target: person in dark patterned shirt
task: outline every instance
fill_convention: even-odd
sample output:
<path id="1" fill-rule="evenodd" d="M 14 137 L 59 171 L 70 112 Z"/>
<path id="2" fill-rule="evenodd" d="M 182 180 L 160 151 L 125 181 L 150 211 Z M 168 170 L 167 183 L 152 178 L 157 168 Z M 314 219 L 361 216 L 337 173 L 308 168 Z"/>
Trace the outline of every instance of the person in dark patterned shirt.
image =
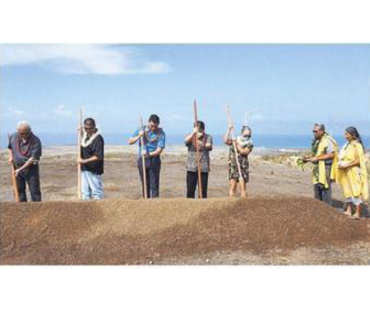
<path id="1" fill-rule="evenodd" d="M 212 136 L 205 133 L 205 125 L 203 121 L 198 121 L 197 125 L 191 133 L 185 137 L 185 144 L 188 148 L 187 157 L 187 163 L 186 167 L 187 173 L 187 198 L 195 198 L 195 193 L 198 182 L 198 172 L 196 148 L 195 144 L 196 140 L 194 139 L 198 139 L 199 153 L 199 159 L 201 170 L 202 194 L 202 198 L 207 198 L 208 181 L 208 177 L 210 170 L 210 157 L 209 153 L 212 149 L 213 145 Z"/>
<path id="2" fill-rule="evenodd" d="M 235 196 L 239 179 L 239 173 L 236 160 L 237 157 L 240 164 L 242 176 L 246 185 L 249 181 L 249 164 L 248 155 L 252 152 L 253 148 L 253 143 L 251 139 L 252 131 L 248 126 L 243 126 L 241 131 L 241 135 L 237 137 L 236 141 L 236 145 L 238 150 L 238 155 L 235 154 L 234 148 L 232 144 L 232 139 L 230 136 L 231 130 L 234 128 L 230 125 L 227 132 L 225 135 L 224 140 L 225 144 L 230 146 L 229 155 L 229 181 L 230 185 L 229 196 L 231 197 Z"/>

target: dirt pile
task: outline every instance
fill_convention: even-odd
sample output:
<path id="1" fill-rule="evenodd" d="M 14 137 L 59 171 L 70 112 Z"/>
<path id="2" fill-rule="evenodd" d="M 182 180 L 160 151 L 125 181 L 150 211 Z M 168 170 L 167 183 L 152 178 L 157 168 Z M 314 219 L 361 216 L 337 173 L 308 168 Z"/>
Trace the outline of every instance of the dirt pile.
<path id="1" fill-rule="evenodd" d="M 153 201 L 131 200 L 115 200 L 100 202 L 56 202 L 34 203 L 26 205 L 10 203 L 1 203 L 0 212 L 0 264 L 175 264 L 186 258 L 215 255 L 221 253 L 251 253 L 255 255 L 262 255 L 274 251 L 283 255 L 301 248 L 310 248 L 325 249 L 331 247 L 345 248 L 357 243 L 370 243 L 369 220 L 353 221 L 324 204 L 308 198 L 296 197 L 260 197 L 243 200 L 211 199 L 204 201 L 191 201 L 183 199 L 162 199 Z"/>

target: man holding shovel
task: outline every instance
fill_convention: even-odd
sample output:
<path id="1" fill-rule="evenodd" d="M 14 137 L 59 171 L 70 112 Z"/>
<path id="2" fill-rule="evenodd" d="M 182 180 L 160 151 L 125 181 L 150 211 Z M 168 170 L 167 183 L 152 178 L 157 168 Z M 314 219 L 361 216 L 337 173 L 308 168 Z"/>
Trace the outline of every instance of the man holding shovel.
<path id="1" fill-rule="evenodd" d="M 128 141 L 130 145 L 134 144 L 139 140 L 139 146 L 138 167 L 140 178 L 143 186 L 143 197 L 151 198 L 155 198 L 159 197 L 159 188 L 161 164 L 161 159 L 160 157 L 165 147 L 165 142 L 166 138 L 163 129 L 159 127 L 160 119 L 158 116 L 153 114 L 149 117 L 148 125 L 136 130 L 132 136 Z M 147 196 L 144 192 L 144 177 L 146 180 Z M 142 156 L 142 151 L 141 140 L 143 143 L 144 156 Z M 142 172 L 144 171 L 143 167 L 145 167 L 145 174 Z M 144 161 L 145 165 L 143 165 L 143 157 Z"/>
<path id="2" fill-rule="evenodd" d="M 210 157 L 209 153 L 212 149 L 213 145 L 212 140 L 212 136 L 205 133 L 205 124 L 201 121 L 197 121 L 197 125 L 191 133 L 185 137 L 185 144 L 188 148 L 187 157 L 187 163 L 186 167 L 187 173 L 186 179 L 187 183 L 187 198 L 195 198 L 195 192 L 198 182 L 198 163 L 197 158 L 196 139 L 198 140 L 199 156 L 199 162 L 201 174 L 201 178 L 202 198 L 207 198 L 208 178 L 209 173 L 210 169 Z"/>
<path id="3" fill-rule="evenodd" d="M 94 118 L 86 118 L 84 121 L 84 126 L 82 130 L 81 153 L 81 158 L 77 160 L 81 167 L 81 174 L 82 184 L 81 188 L 82 196 L 82 200 L 86 201 L 91 199 L 98 200 L 103 199 L 104 193 L 102 179 L 102 175 L 104 172 L 104 140 L 100 130 L 96 125 Z"/>
<path id="4" fill-rule="evenodd" d="M 26 183 L 28 185 L 32 201 L 41 201 L 40 177 L 39 174 L 39 162 L 42 155 L 42 147 L 40 139 L 35 135 L 33 133 L 29 123 L 25 121 L 22 121 L 17 124 L 17 131 L 9 136 L 9 142 L 8 146 L 9 154 L 9 164 L 14 166 L 14 175 L 16 179 L 16 190 L 19 195 L 19 202 L 27 202 L 26 187 Z"/>

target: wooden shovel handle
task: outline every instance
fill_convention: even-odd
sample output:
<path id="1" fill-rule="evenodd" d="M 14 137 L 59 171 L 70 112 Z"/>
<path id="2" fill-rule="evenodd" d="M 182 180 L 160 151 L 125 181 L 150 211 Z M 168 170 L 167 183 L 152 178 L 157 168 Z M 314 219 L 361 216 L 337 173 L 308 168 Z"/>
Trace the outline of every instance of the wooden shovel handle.
<path id="1" fill-rule="evenodd" d="M 239 154 L 234 135 L 234 131 L 233 124 L 229 108 L 230 107 L 226 106 L 226 110 L 228 122 L 229 127 L 230 126 L 232 126 L 231 134 L 232 142 L 232 146 L 234 150 L 235 154 L 236 163 L 239 175 L 239 181 L 241 189 L 241 197 L 246 197 L 245 185 L 245 181 L 242 174 L 241 166 L 239 160 Z"/>
<path id="2" fill-rule="evenodd" d="M 20 201 L 19 196 L 18 186 L 17 181 L 15 174 L 15 169 L 14 162 L 12 162 L 11 165 L 11 171 L 12 183 L 13 191 L 15 202 L 19 202 Z M 11 137 L 9 133 L 8 135 L 9 143 L 10 144 Z"/>
<path id="3" fill-rule="evenodd" d="M 82 157 L 81 147 L 82 137 L 83 109 L 80 109 L 79 114 L 79 121 L 78 119 L 79 124 L 79 128 L 77 133 L 78 135 L 77 139 L 77 143 L 78 159 L 81 159 Z M 78 164 L 77 171 L 78 176 L 77 193 L 78 199 L 81 200 L 82 198 L 82 189 L 81 172 L 82 174 L 81 164 Z"/>
<path id="4" fill-rule="evenodd" d="M 147 183 L 146 170 L 146 166 L 144 150 L 144 138 L 142 137 L 140 138 L 141 144 L 141 153 L 142 161 L 143 179 L 143 185 L 144 195 L 144 199 L 146 199 L 148 198 L 147 191 Z M 142 131 L 144 129 L 142 120 L 142 116 L 140 119 L 140 127 Z"/>
<path id="5" fill-rule="evenodd" d="M 15 174 L 15 168 L 13 162 L 11 165 L 12 184 L 13 190 L 15 202 L 19 202 L 20 201 L 19 196 L 17 181 Z"/>
<path id="6" fill-rule="evenodd" d="M 199 199 L 202 199 L 203 197 L 202 181 L 201 177 L 201 173 L 200 154 L 198 139 L 198 136 L 195 137 L 196 157 L 197 166 L 198 180 L 198 195 Z M 195 127 L 198 126 L 198 121 L 197 104 L 195 100 L 194 103 L 194 125 Z"/>

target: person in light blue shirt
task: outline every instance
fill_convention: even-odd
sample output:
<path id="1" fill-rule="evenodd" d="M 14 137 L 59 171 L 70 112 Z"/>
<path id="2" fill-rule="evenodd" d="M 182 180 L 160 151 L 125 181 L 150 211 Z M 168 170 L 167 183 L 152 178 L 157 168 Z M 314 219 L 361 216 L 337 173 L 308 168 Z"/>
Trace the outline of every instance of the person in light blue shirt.
<path id="1" fill-rule="evenodd" d="M 143 197 L 144 197 L 143 170 L 143 166 L 141 150 L 141 138 L 142 136 L 144 141 L 143 145 L 145 161 L 147 196 L 149 198 L 154 198 L 159 197 L 159 187 L 161 164 L 161 159 L 160 157 L 165 147 L 166 136 L 162 128 L 159 127 L 160 119 L 158 116 L 153 114 L 149 117 L 148 125 L 141 128 L 137 129 L 129 140 L 130 145 L 134 144 L 139 141 L 139 151 L 137 163 L 142 186 Z"/>

